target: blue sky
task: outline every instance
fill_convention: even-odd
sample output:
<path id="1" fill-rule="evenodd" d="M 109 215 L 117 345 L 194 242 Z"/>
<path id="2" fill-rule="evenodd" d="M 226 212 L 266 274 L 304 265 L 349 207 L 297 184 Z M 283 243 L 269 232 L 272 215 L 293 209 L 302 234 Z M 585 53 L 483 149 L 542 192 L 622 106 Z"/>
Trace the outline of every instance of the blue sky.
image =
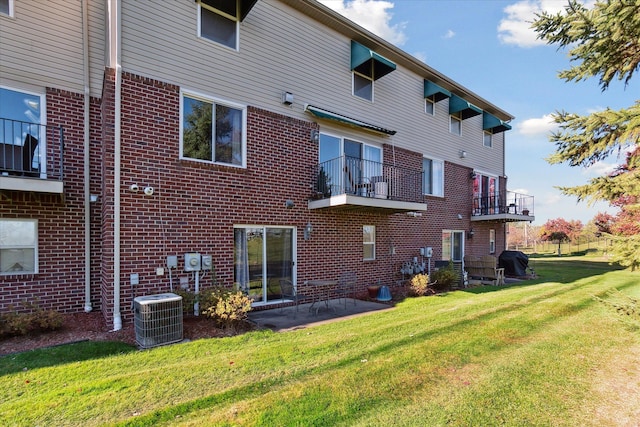
<path id="1" fill-rule="evenodd" d="M 567 51 L 561 51 L 536 39 L 536 34 L 528 27 L 538 11 L 558 12 L 567 4 L 563 0 L 319 0 L 326 5 L 431 66 L 516 117 L 511 123 L 514 128 L 506 133 L 508 190 L 535 196 L 535 225 L 543 225 L 548 219 L 561 218 L 579 220 L 586 224 L 599 211 L 616 212 L 604 202 L 591 206 L 563 194 L 554 186 L 571 186 L 585 184 L 591 178 L 602 175 L 624 160 L 615 156 L 588 169 L 548 164 L 544 159 L 554 152 L 554 144 L 547 139 L 554 128 L 549 115 L 562 110 L 583 115 L 607 108 L 618 109 L 632 105 L 637 98 L 638 84 L 632 83 L 625 88 L 623 82 L 614 81 L 606 92 L 601 91 L 596 77 L 580 82 L 566 82 L 557 77 L 558 72 L 571 66 Z"/>

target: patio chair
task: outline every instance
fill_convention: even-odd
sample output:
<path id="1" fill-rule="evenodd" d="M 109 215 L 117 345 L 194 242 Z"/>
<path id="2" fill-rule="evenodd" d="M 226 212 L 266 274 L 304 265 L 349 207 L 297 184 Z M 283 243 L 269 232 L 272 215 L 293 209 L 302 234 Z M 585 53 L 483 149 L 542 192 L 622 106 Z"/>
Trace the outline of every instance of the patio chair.
<path id="1" fill-rule="evenodd" d="M 349 297 L 353 300 L 353 304 L 356 305 L 356 291 L 357 277 L 356 273 L 352 271 L 347 271 L 349 272 L 344 272 L 340 275 L 337 286 L 334 292 L 336 296 L 340 299 L 344 299 L 345 309 L 347 305 L 347 300 Z"/>
<path id="2" fill-rule="evenodd" d="M 296 313 L 298 312 L 298 308 L 299 302 L 301 295 L 298 294 L 295 286 L 291 280 L 285 279 L 280 279 L 279 282 L 280 283 L 281 297 L 284 304 L 284 299 L 292 299 L 295 304 Z M 281 313 L 285 307 L 281 306 Z"/>

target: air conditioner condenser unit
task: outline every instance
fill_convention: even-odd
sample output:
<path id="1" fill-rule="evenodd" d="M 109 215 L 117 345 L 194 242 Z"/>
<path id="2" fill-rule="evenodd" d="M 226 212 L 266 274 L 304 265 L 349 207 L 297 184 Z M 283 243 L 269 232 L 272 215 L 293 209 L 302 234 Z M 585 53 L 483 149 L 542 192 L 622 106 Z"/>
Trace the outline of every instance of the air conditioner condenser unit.
<path id="1" fill-rule="evenodd" d="M 172 293 L 166 293 L 154 295 L 136 297 L 134 300 L 134 321 L 136 340 L 137 344 L 142 348 L 149 348 L 161 345 L 177 342 L 183 340 L 183 324 L 182 297 Z"/>

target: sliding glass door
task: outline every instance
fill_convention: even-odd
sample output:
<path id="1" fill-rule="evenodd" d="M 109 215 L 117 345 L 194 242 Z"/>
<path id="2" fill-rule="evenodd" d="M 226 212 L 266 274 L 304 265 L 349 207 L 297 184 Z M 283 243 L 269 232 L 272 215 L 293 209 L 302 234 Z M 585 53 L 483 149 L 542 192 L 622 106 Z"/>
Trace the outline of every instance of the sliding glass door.
<path id="1" fill-rule="evenodd" d="M 290 280 L 295 283 L 295 229 L 290 227 L 247 226 L 234 228 L 234 283 L 237 288 L 245 293 L 256 303 L 267 303 L 281 298 L 280 289 L 280 279 Z"/>

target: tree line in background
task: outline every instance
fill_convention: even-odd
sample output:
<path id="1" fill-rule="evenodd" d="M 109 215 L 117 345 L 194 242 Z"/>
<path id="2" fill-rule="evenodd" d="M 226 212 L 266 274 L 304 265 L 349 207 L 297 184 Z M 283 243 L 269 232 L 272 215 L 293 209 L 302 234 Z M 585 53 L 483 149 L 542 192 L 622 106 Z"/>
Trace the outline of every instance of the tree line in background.
<path id="1" fill-rule="evenodd" d="M 553 116 L 560 129 L 549 137 L 555 145 L 557 151 L 547 159 L 550 164 L 566 163 L 573 167 L 589 167 L 615 153 L 623 160 L 612 173 L 592 179 L 588 184 L 572 187 L 559 187 L 563 193 L 588 202 L 605 201 L 618 208 L 617 215 L 599 214 L 584 228 L 579 222 L 557 219 L 548 221 L 539 231 L 540 240 L 557 242 L 559 250 L 563 242 L 573 241 L 588 233 L 608 239 L 610 243 L 609 252 L 612 260 L 634 269 L 640 265 L 640 100 L 633 105 L 619 110 L 606 109 L 583 116 L 563 111 L 558 112 Z M 605 91 L 615 78 L 627 85 L 640 66 L 640 0 L 619 0 L 597 1 L 589 8 L 575 0 L 570 0 L 564 10 L 556 14 L 543 13 L 538 15 L 532 25 L 539 38 L 562 49 L 567 49 L 570 60 L 574 65 L 558 74 L 561 79 L 577 82 L 598 76 L 601 89 Z"/>

